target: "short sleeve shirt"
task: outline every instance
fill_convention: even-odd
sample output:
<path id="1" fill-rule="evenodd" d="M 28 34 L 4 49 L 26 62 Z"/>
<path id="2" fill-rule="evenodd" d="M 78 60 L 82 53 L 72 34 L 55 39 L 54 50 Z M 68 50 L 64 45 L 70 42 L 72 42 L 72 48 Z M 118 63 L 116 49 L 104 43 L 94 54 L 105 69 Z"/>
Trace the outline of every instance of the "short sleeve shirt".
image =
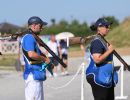
<path id="1" fill-rule="evenodd" d="M 21 42 L 22 46 L 23 49 L 28 52 L 29 51 L 35 51 L 39 54 L 42 52 L 40 50 L 35 39 L 32 34 L 26 34 L 23 38 Z"/>
<path id="2" fill-rule="evenodd" d="M 102 54 L 106 51 L 106 49 L 102 43 L 99 39 L 94 39 L 96 40 L 92 41 L 90 49 L 91 54 L 97 53 Z"/>
<path id="3" fill-rule="evenodd" d="M 107 47 L 106 49 L 105 45 L 103 45 L 103 43 L 98 39 L 94 39 L 96 40 L 93 40 L 91 44 L 90 49 L 91 54 L 97 53 L 102 54 L 106 51 Z M 112 61 L 113 59 L 113 55 L 111 53 L 106 59 L 105 61 Z"/>

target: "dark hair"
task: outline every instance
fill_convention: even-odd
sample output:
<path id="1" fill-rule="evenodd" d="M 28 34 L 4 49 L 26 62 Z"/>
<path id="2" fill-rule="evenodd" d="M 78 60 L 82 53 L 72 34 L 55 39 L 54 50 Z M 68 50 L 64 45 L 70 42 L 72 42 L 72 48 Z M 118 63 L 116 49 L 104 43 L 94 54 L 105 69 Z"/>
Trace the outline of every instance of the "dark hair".
<path id="1" fill-rule="evenodd" d="M 96 28 L 95 24 L 92 24 L 90 27 L 91 31 L 97 31 L 97 26 Z"/>

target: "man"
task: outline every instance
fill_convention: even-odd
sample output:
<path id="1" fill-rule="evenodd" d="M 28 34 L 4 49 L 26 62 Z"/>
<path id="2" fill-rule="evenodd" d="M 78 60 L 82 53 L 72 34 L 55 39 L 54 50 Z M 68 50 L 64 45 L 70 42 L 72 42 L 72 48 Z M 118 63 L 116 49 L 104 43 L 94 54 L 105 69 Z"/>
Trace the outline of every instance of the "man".
<path id="1" fill-rule="evenodd" d="M 55 35 L 52 34 L 50 37 L 50 40 L 47 44 L 50 49 L 51 49 L 57 56 L 59 52 L 60 54 L 60 47 L 59 42 L 58 44 L 55 38 Z M 48 56 L 51 60 L 54 65 L 54 74 L 53 72 L 54 77 L 55 77 L 59 76 L 57 74 L 57 70 L 58 62 L 54 59 L 56 58 L 52 57 L 53 56 L 49 53 L 48 52 Z"/>
<path id="2" fill-rule="evenodd" d="M 24 59 L 25 63 L 24 77 L 25 83 L 25 99 L 28 100 L 44 100 L 43 93 L 43 82 L 46 78 L 46 74 L 45 71 L 41 72 L 40 70 L 42 67 L 43 63 L 49 64 L 50 62 L 50 60 L 44 56 L 42 54 L 40 50 L 36 40 L 33 35 L 34 34 L 38 35 L 42 29 L 43 27 L 43 26 L 47 25 L 47 23 L 42 21 L 39 17 L 35 16 L 31 17 L 30 17 L 28 21 L 28 27 L 29 31 L 22 37 L 21 44 L 23 52 Z"/>

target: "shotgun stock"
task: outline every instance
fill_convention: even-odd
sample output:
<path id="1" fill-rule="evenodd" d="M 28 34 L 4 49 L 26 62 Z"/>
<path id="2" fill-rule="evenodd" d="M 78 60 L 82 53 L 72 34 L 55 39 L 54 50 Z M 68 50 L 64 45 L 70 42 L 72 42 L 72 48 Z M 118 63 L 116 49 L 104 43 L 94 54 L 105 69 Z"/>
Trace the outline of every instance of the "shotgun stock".
<path id="1" fill-rule="evenodd" d="M 94 35 L 90 35 L 92 36 L 82 37 L 73 37 L 69 38 L 69 45 L 82 44 L 86 44 L 90 43 L 90 41 L 96 36 Z"/>

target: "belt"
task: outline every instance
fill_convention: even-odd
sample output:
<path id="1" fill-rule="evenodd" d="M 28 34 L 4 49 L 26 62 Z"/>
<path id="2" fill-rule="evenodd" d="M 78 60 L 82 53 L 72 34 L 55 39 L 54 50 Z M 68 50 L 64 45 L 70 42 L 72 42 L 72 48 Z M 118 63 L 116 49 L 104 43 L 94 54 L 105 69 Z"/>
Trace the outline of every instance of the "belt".
<path id="1" fill-rule="evenodd" d="M 30 64 L 38 64 L 42 63 L 42 61 L 29 61 Z"/>

